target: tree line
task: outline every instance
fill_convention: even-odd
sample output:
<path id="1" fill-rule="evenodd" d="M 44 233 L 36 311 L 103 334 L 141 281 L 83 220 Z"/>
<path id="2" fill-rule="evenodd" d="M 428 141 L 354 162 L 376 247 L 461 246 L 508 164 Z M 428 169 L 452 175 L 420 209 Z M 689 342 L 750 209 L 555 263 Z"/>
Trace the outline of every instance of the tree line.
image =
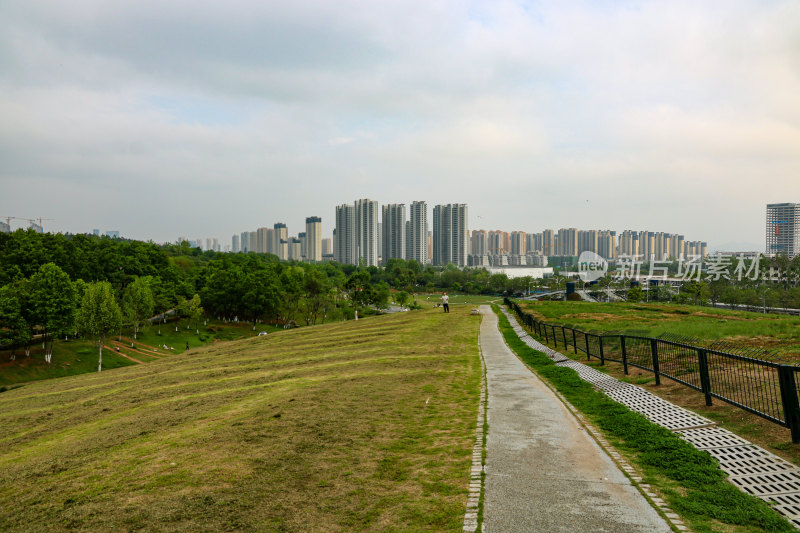
<path id="1" fill-rule="evenodd" d="M 53 234 L 21 230 L 11 233 L 0 233 L 0 346 L 11 346 L 13 358 L 18 348 L 28 354 L 35 339 L 43 340 L 46 362 L 52 359 L 53 342 L 57 337 L 80 335 L 97 341 L 100 359 L 105 336 L 125 325 L 135 338 L 141 327 L 153 317 L 171 312 L 196 324 L 203 315 L 231 321 L 264 322 L 279 324 L 313 324 L 354 318 L 387 307 L 391 300 L 402 306 L 415 304 L 415 293 L 445 290 L 480 293 L 522 290 L 529 285 L 530 279 L 509 280 L 504 274 L 491 275 L 484 269 L 460 269 L 452 265 L 439 268 L 394 258 L 383 267 L 348 265 L 331 262 L 317 264 L 281 261 L 272 254 L 217 253 L 188 247 L 188 243 L 160 245 L 154 243 L 87 235 Z"/>

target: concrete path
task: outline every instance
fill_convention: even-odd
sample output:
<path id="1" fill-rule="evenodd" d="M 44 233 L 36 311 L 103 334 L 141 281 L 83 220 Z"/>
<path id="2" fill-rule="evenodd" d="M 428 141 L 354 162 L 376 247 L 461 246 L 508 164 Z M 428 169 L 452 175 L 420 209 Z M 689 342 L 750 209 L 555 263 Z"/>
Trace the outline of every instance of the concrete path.
<path id="1" fill-rule="evenodd" d="M 671 532 L 670 527 L 582 427 L 562 403 L 506 346 L 497 327 L 497 318 L 489 306 L 483 305 L 480 343 L 487 370 L 488 410 L 488 430 L 484 498 L 484 529 L 485 533 L 506 532 Z"/>

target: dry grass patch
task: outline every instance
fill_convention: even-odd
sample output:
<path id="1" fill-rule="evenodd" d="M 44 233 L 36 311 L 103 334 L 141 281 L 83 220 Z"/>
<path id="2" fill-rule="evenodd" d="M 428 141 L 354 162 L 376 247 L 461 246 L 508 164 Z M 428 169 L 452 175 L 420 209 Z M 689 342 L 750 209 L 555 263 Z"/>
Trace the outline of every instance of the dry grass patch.
<path id="1" fill-rule="evenodd" d="M 35 383 L 0 394 L 0 507 L 0 530 L 29 531 L 72 528 L 80 530 L 138 529 L 187 531 L 236 529 L 269 531 L 460 530 L 466 497 L 480 386 L 480 365 L 477 347 L 479 317 L 470 316 L 466 308 L 463 313 L 415 312 L 281 332 L 264 337 L 213 345 L 152 363 L 96 374 Z"/>

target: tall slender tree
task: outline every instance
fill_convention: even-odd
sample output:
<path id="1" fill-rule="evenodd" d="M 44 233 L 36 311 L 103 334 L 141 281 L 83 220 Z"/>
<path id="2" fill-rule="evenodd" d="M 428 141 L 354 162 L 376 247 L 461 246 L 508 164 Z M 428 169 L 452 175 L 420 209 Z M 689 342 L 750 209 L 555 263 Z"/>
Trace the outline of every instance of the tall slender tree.
<path id="1" fill-rule="evenodd" d="M 133 282 L 126 287 L 123 296 L 123 308 L 126 318 L 133 324 L 133 336 L 136 340 L 141 324 L 152 316 L 154 305 L 154 300 L 148 277 L 137 277 Z"/>
<path id="2" fill-rule="evenodd" d="M 89 284 L 86 288 L 76 318 L 78 329 L 81 334 L 96 341 L 98 348 L 98 372 L 102 371 L 102 352 L 106 336 L 115 331 L 122 325 L 122 314 L 119 306 L 116 301 L 111 283 L 102 281 Z"/>
<path id="3" fill-rule="evenodd" d="M 69 329 L 74 324 L 75 302 L 75 289 L 67 274 L 54 263 L 48 263 L 41 266 L 37 272 L 29 280 L 29 295 L 33 321 L 42 331 L 46 362 L 51 362 L 55 336 Z"/>
<path id="4" fill-rule="evenodd" d="M 15 360 L 17 346 L 23 344 L 27 345 L 30 340 L 30 329 L 26 320 L 23 306 L 24 302 L 20 292 L 21 284 L 10 284 L 0 288 L 0 342 L 9 342 L 11 345 L 11 360 Z"/>

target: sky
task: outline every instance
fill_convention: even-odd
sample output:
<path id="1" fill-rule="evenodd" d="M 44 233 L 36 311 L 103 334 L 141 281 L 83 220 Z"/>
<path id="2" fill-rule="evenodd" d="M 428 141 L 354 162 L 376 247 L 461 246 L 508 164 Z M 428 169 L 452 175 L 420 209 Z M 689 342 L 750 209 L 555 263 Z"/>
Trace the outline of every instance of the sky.
<path id="1" fill-rule="evenodd" d="M 284 221 L 292 235 L 304 230 L 305 216 L 322 216 L 324 237 L 332 232 L 335 206 L 364 197 L 387 203 L 467 203 L 470 229 L 537 231 L 562 228 L 665 231 L 716 245 L 739 243 L 764 246 L 766 203 L 800 201 L 800 2 L 763 0 L 476 2 L 441 0 L 322 1 L 6 0 L 0 3 L 0 217 L 42 218 L 46 230 L 72 233 L 117 230 L 126 237 L 159 242 L 214 237 L 229 245 L 231 235 Z M 12 219 L 12 229 L 28 223 Z"/>

